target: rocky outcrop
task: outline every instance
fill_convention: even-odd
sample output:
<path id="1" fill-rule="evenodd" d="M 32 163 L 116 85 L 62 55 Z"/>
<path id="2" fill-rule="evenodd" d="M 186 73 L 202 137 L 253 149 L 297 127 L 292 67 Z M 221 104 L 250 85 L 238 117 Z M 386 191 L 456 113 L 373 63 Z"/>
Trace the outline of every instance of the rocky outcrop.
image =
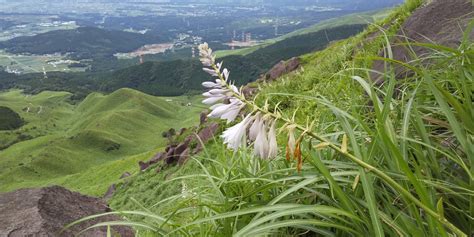
<path id="1" fill-rule="evenodd" d="M 166 152 L 160 152 L 156 154 L 153 158 L 146 162 L 140 161 L 139 163 L 140 171 L 144 171 L 145 170 L 152 165 L 157 163 L 161 161 L 166 159 L 166 158 L 171 155 L 167 153 L 172 147 L 170 146 L 168 146 Z"/>
<path id="2" fill-rule="evenodd" d="M 431 51 L 425 47 L 414 46 L 410 49 L 403 45 L 407 42 L 434 43 L 450 47 L 459 47 L 465 30 L 469 22 L 474 16 L 474 6 L 470 0 L 433 0 L 431 3 L 418 9 L 405 21 L 397 35 L 392 40 L 392 45 L 393 59 L 404 62 L 409 62 L 414 59 L 413 54 L 414 52 L 419 58 L 424 56 Z M 397 78 L 404 78 L 413 74 L 402 66 L 397 65 L 393 65 Z M 382 61 L 375 61 L 373 64 L 373 70 L 380 72 L 385 71 L 386 62 Z M 381 85 L 384 80 L 383 76 L 373 72 L 371 78 Z M 470 38 L 474 40 L 474 32 L 471 32 Z M 429 60 L 422 61 L 425 65 L 429 64 Z M 379 56 L 385 57 L 384 52 L 381 52 Z"/>
<path id="3" fill-rule="evenodd" d="M 219 124 L 214 122 L 209 125 L 201 130 L 198 134 L 199 140 L 196 147 L 193 152 L 195 154 L 203 150 L 203 145 L 213 138 L 218 131 L 219 127 Z"/>
<path id="4" fill-rule="evenodd" d="M 110 185 L 107 191 L 104 195 L 103 197 L 106 201 L 110 200 L 113 196 L 116 190 L 117 190 L 117 185 L 115 184 L 111 184 L 113 185 Z M 120 179 L 125 179 L 131 176 L 132 175 L 128 172 L 124 172 L 120 177 Z M 141 168 L 141 165 L 140 166 Z"/>
<path id="5" fill-rule="evenodd" d="M 201 112 L 200 117 L 200 125 L 202 125 L 206 123 L 208 118 L 207 117 L 208 113 L 207 109 L 206 111 Z"/>
<path id="6" fill-rule="evenodd" d="M 268 82 L 274 81 L 283 75 L 293 71 L 297 69 L 300 65 L 300 59 L 296 57 L 294 57 L 286 61 L 282 61 L 277 64 L 271 69 L 267 72 L 261 80 Z"/>
<path id="7" fill-rule="evenodd" d="M 110 185 L 107 191 L 103 197 L 106 200 L 110 200 L 113 196 L 116 190 L 116 184 L 112 184 L 111 187 Z"/>
<path id="8" fill-rule="evenodd" d="M 0 195 L 0 237 L 14 237 L 33 236 L 38 237 L 61 236 L 73 236 L 83 230 L 97 223 L 108 221 L 116 221 L 121 219 L 117 216 L 113 215 L 96 219 L 71 227 L 60 234 L 63 227 L 79 219 L 92 215 L 110 211 L 106 203 L 102 199 L 85 196 L 58 186 L 30 189 L 21 189 L 13 192 Z M 112 227 L 112 229 L 122 237 L 134 236 L 134 232 L 129 227 Z M 106 228 L 97 228 L 86 231 L 82 236 L 106 236 L 107 232 Z"/>
<path id="9" fill-rule="evenodd" d="M 258 83 L 265 82 L 271 82 L 276 80 L 282 76 L 296 70 L 300 67 L 301 63 L 299 58 L 295 57 L 292 58 L 286 61 L 281 61 L 277 64 L 275 65 L 266 73 L 259 79 L 257 80 L 257 84 L 253 83 L 247 85 L 243 87 L 242 91 L 244 95 L 246 98 L 250 98 L 254 96 L 258 93 L 259 89 L 258 88 Z"/>
<path id="10" fill-rule="evenodd" d="M 192 154 L 196 154 L 200 152 L 203 148 L 202 143 L 206 143 L 212 139 L 217 133 L 219 129 L 219 124 L 214 122 L 207 124 L 207 113 L 203 112 L 201 115 L 201 122 L 200 126 L 203 126 L 197 134 L 192 134 L 186 137 L 183 142 L 177 144 L 171 144 L 166 147 L 164 152 L 160 152 L 156 154 L 153 158 L 146 162 L 142 161 L 138 162 L 140 171 L 146 171 L 149 167 L 162 161 L 164 162 L 164 165 L 172 165 L 176 164 L 183 165 L 190 158 Z M 160 172 L 164 169 L 161 166 L 156 169 L 156 172 Z M 191 143 L 195 145 L 194 147 L 191 147 Z M 114 189 L 113 185 L 109 189 Z"/>
<path id="11" fill-rule="evenodd" d="M 189 147 L 187 148 L 181 153 L 179 157 L 178 162 L 179 165 L 183 165 L 187 162 L 190 157 L 190 149 Z"/>
<path id="12" fill-rule="evenodd" d="M 129 177 L 132 175 L 128 172 L 123 173 L 120 177 L 120 179 L 124 179 Z"/>

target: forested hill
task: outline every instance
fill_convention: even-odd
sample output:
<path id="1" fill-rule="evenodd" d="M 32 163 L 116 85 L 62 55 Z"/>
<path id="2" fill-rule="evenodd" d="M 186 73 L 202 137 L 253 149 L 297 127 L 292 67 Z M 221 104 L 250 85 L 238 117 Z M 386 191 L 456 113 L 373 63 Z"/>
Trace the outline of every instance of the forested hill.
<path id="1" fill-rule="evenodd" d="M 200 61 L 196 59 L 161 62 L 149 62 L 108 73 L 49 73 L 47 78 L 43 78 L 42 74 L 32 74 L 0 78 L 0 89 L 19 88 L 31 93 L 36 93 L 46 90 L 67 91 L 84 96 L 93 91 L 111 92 L 124 87 L 136 89 L 149 94 L 169 96 L 180 95 L 195 90 L 201 90 L 201 82 L 208 79 L 207 75 L 202 72 Z M 257 79 L 279 61 L 325 48 L 331 42 L 347 38 L 360 32 L 364 29 L 365 25 L 346 25 L 291 37 L 277 42 L 246 55 L 231 55 L 220 58 L 229 68 L 233 68 L 232 77 L 239 86 Z"/>
<path id="2" fill-rule="evenodd" d="M 58 30 L 40 34 L 33 36 L 29 36 L 19 37 L 0 43 L 0 47 L 11 53 L 45 54 L 62 53 L 71 53 L 77 58 L 94 58 L 101 55 L 108 56 L 118 52 L 128 52 L 136 49 L 146 44 L 156 43 L 160 40 L 158 37 L 146 34 L 142 34 L 113 30 L 108 30 L 91 27 L 82 27 L 72 30 Z"/>

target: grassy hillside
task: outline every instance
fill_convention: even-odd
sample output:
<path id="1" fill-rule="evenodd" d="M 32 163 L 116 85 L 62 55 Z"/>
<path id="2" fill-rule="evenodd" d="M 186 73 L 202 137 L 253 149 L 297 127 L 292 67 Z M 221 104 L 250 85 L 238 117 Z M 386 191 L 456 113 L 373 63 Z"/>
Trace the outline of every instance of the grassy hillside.
<path id="1" fill-rule="evenodd" d="M 383 33 L 375 26 L 352 38 L 332 44 L 325 50 L 303 56 L 303 70 L 285 76 L 275 83 L 263 85 L 255 103 L 251 102 L 247 112 L 257 109 L 268 116 L 279 120 L 279 155 L 273 160 L 260 159 L 254 155 L 251 147 L 245 147 L 236 152 L 228 150 L 219 139 L 207 145 L 205 151 L 181 168 L 175 167 L 157 174 L 151 169 L 134 177 L 120 188 L 110 204 L 117 210 L 134 210 L 138 212 L 125 214 L 129 219 L 143 224 L 137 233 L 141 236 L 165 235 L 200 236 L 294 236 L 305 235 L 326 236 L 468 236 L 472 234 L 473 201 L 472 158 L 474 154 L 472 137 L 474 129 L 472 95 L 474 68 L 471 61 L 474 56 L 473 43 L 466 36 L 460 48 L 447 48 L 434 45 L 425 45 L 431 53 L 420 56 L 431 64 L 420 64 L 420 57 L 405 65 L 414 72 L 397 80 L 389 64 L 392 46 L 389 39 L 395 36 L 403 23 L 423 1 L 408 1 L 377 25 L 385 28 Z M 380 87 L 369 81 L 372 65 L 382 48 L 387 51 L 387 67 L 381 72 L 386 82 Z M 298 151 L 285 158 L 285 149 L 291 129 L 284 125 L 297 125 Z"/>
<path id="2" fill-rule="evenodd" d="M 384 43 L 384 39 L 380 36 L 367 44 L 363 43 L 366 37 L 379 30 L 373 26 L 354 37 L 331 44 L 326 49 L 301 56 L 304 70 L 285 76 L 278 81 L 260 86 L 262 90 L 257 97 L 259 103 L 263 104 L 266 100 L 273 105 L 280 103 L 281 112 L 291 116 L 294 112 L 300 122 L 306 122 L 307 117 L 311 119 L 317 119 L 321 121 L 322 127 L 334 120 L 331 110 L 324 106 L 317 105 L 315 95 L 325 97 L 336 105 L 348 108 L 353 104 L 362 104 L 366 99 L 361 96 L 362 90 L 352 81 L 348 81 L 347 77 L 340 76 L 336 74 L 349 65 L 353 67 L 370 67 L 370 61 L 361 57 L 375 56 Z M 155 204 L 157 201 L 179 195 L 180 189 L 172 186 L 182 186 L 180 177 L 201 177 L 208 178 L 203 174 L 211 165 L 213 159 L 219 158 L 218 164 L 229 165 L 224 167 L 231 169 L 232 164 L 239 165 L 239 169 L 257 169 L 249 166 L 263 166 L 273 163 L 290 177 L 298 176 L 293 168 L 289 169 L 287 164 L 280 164 L 284 161 L 279 157 L 278 161 L 252 164 L 249 160 L 253 158 L 251 151 L 244 151 L 234 154 L 226 149 L 220 140 L 207 144 L 206 153 L 196 157 L 196 161 L 189 164 L 191 168 L 175 169 L 168 171 L 176 180 L 172 179 L 168 182 L 162 182 L 168 176 L 165 172 L 157 174 L 151 169 L 132 178 L 132 183 L 118 190 L 111 203 L 114 208 L 121 210 L 129 210 L 137 207 L 132 197 L 154 212 L 160 213 L 168 211 Z M 387 19 L 377 23 L 381 25 L 399 19 L 386 33 L 393 34 L 399 29 L 401 21 L 409 17 L 409 12 L 404 12 L 404 7 L 390 13 Z M 248 178 L 265 177 L 263 173 L 249 173 L 244 176 Z M 185 182 L 198 186 L 203 184 L 187 178 L 183 178 Z M 228 66 L 227 62 L 224 62 L 233 74 L 236 69 Z M 175 190 L 172 192 L 162 192 L 162 190 Z M 150 190 L 142 187 L 156 187 Z M 221 182 L 224 186 L 225 180 L 216 180 Z M 362 56 L 356 60 L 355 55 Z M 280 138 L 283 143 L 285 138 Z"/>
<path id="3" fill-rule="evenodd" d="M 108 95 L 92 93 L 84 101 L 73 105 L 70 100 L 71 94 L 63 92 L 43 92 L 37 95 L 26 95 L 17 90 L 0 93 L 0 106 L 7 106 L 22 116 L 27 124 L 18 130 L 8 131 L 0 131 L 0 136 L 4 149 L 0 151 L 0 193 L 22 187 L 40 186 L 52 184 L 62 184 L 77 191 L 86 188 L 85 193 L 101 195 L 113 179 L 131 168 L 135 169 L 137 160 L 149 158 L 151 151 L 162 146 L 167 142 L 161 137 L 162 132 L 172 128 L 179 129 L 196 123 L 201 106 L 184 106 L 189 102 L 196 104 L 198 98 L 186 97 L 167 98 L 150 96 L 130 89 L 122 89 Z M 102 175 L 91 175 L 98 170 L 106 173 Z M 107 172 L 109 163 L 112 167 Z M 101 176 L 109 178 L 104 181 Z"/>

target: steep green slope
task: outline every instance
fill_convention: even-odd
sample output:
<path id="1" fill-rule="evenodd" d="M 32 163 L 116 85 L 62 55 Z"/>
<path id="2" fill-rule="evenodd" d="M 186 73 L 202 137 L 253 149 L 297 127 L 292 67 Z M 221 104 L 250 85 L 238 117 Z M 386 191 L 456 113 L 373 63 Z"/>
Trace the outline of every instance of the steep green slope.
<path id="1" fill-rule="evenodd" d="M 59 92 L 45 92 L 32 96 L 23 94 L 19 91 L 12 91 L 0 94 L 0 106 L 9 106 L 25 118 L 27 125 L 16 131 L 10 131 L 0 132 L 0 140 L 9 140 L 8 148 L 0 151 L 0 191 L 4 192 L 21 187 L 40 186 L 55 183 L 60 183 L 74 189 L 81 189 L 89 186 L 102 187 L 98 189 L 87 189 L 94 194 L 98 194 L 109 185 L 98 176 L 81 176 L 82 172 L 87 172 L 102 166 L 105 171 L 109 162 L 123 162 L 127 164 L 119 167 L 115 166 L 113 174 L 124 172 L 134 164 L 136 166 L 137 155 L 155 149 L 164 145 L 166 141 L 161 136 L 162 132 L 172 127 L 176 129 L 194 124 L 198 119 L 197 114 L 203 109 L 198 106 L 184 106 L 189 102 L 193 103 L 198 99 L 189 97 L 163 98 L 148 95 L 129 89 L 121 89 L 109 95 L 93 93 L 80 103 L 75 105 L 69 103 L 70 94 Z M 82 182 L 76 178 L 66 178 L 72 175 L 76 177 L 97 177 L 94 182 Z"/>
<path id="2" fill-rule="evenodd" d="M 474 56 L 472 40 L 472 15 L 470 27 L 464 24 L 466 34 L 459 48 L 449 48 L 438 45 L 425 44 L 423 53 L 405 64 L 399 62 L 393 63 L 391 47 L 404 47 L 392 45 L 390 40 L 400 35 L 401 27 L 413 11 L 424 2 L 413 0 L 406 3 L 383 21 L 354 37 L 331 45 L 323 51 L 303 56 L 303 69 L 285 76 L 270 84 L 261 84 L 262 89 L 247 112 L 253 109 L 279 121 L 279 155 L 273 160 L 261 159 L 253 154 L 252 148 L 243 147 L 238 151 L 229 151 L 218 138 L 216 143 L 208 144 L 206 151 L 181 168 L 175 167 L 157 174 L 151 169 L 132 178 L 118 190 L 111 203 L 116 210 L 141 210 L 145 214 L 127 215 L 130 219 L 144 223 L 155 235 L 212 236 L 428 236 L 468 236 L 472 233 L 473 201 L 472 168 L 474 124 L 472 118 L 474 111 L 472 96 L 474 68 L 471 60 Z M 454 4 L 458 9 L 472 7 L 468 1 L 436 1 L 418 11 L 407 23 L 435 16 L 432 9 L 443 12 Z M 385 83 L 380 86 L 370 79 L 374 60 L 382 60 L 378 56 L 383 49 L 387 51 L 386 67 L 380 71 Z M 298 152 L 284 154 L 293 130 L 285 126 L 298 124 L 295 136 L 300 138 L 295 148 Z M 395 76 L 393 68 L 402 64 L 413 72 Z M 406 48 L 413 49 L 417 43 L 413 43 Z M 139 233 L 146 236 L 141 228 Z M 412 25 L 406 24 L 403 29 Z"/>
<path id="3" fill-rule="evenodd" d="M 307 118 L 322 121 L 333 121 L 334 117 L 328 108 L 317 103 L 313 96 L 317 94 L 327 98 L 336 105 L 347 108 L 352 104 L 364 103 L 365 99 L 361 95 L 362 91 L 359 86 L 345 77 L 337 76 L 338 72 L 349 66 L 370 67 L 370 60 L 363 59 L 363 57 L 377 55 L 384 42 L 382 34 L 366 43 L 366 38 L 379 30 L 376 26 L 371 26 L 363 32 L 351 38 L 330 44 L 323 50 L 307 54 L 301 55 L 302 66 L 303 70 L 282 77 L 278 81 L 260 86 L 262 90 L 256 100 L 261 104 L 268 102 L 272 107 L 278 103 L 283 114 L 290 116 L 295 112 L 296 119 L 302 123 L 306 123 Z M 152 211 L 158 213 L 166 213 L 174 208 L 173 204 L 156 204 L 161 200 L 169 198 L 173 200 L 178 199 L 183 186 L 188 185 L 191 193 L 194 187 L 199 187 L 208 181 L 207 168 L 218 173 L 212 178 L 222 185 L 228 184 L 232 194 L 232 183 L 238 183 L 240 176 L 236 175 L 235 180 L 226 181 L 224 175 L 226 171 L 230 173 L 236 170 L 245 174 L 243 179 L 265 178 L 272 175 L 245 173 L 249 170 L 257 169 L 253 166 L 262 166 L 271 165 L 265 162 L 254 164 L 248 160 L 254 158 L 247 150 L 237 154 L 227 150 L 219 138 L 216 143 L 212 142 L 206 145 L 206 153 L 194 157 L 199 161 L 189 162 L 184 168 L 172 168 L 156 174 L 153 168 L 130 179 L 130 183 L 119 188 L 110 203 L 116 210 L 130 210 L 139 208 L 132 198 Z M 394 11 L 390 11 L 388 18 L 377 23 L 382 26 L 389 22 L 396 22 L 387 29 L 387 34 L 393 34 L 398 30 L 403 19 L 409 16 L 409 12 L 405 12 L 405 7 Z M 290 176 L 297 175 L 294 169 L 287 170 L 288 164 L 284 163 L 280 157 L 275 165 L 282 169 L 283 173 Z M 235 78 L 242 68 L 230 66 L 228 60 L 224 60 L 224 65 L 231 70 L 231 78 Z M 239 187 L 243 190 L 248 190 L 250 196 L 253 192 L 257 192 L 255 184 L 246 183 Z M 228 170 L 218 171 L 214 171 L 220 166 L 228 168 Z M 167 180 L 169 176 L 176 177 L 176 180 Z M 239 58 L 243 57 L 234 55 L 227 58 Z M 279 141 L 284 143 L 286 138 L 282 137 Z M 298 37 L 305 37 L 311 34 L 303 34 Z M 282 44 L 286 41 L 279 41 L 275 45 Z M 267 187 L 272 187 L 271 183 L 266 183 Z M 280 95 L 287 93 L 294 96 Z M 193 177 L 182 179 L 178 177 Z M 279 51 L 273 48 L 274 53 Z M 214 159 L 217 165 L 213 166 Z M 200 180 L 196 177 L 205 177 Z M 260 48 L 257 52 L 266 48 Z M 362 57 L 356 60 L 356 56 Z M 290 36 L 289 40 L 295 38 Z"/>

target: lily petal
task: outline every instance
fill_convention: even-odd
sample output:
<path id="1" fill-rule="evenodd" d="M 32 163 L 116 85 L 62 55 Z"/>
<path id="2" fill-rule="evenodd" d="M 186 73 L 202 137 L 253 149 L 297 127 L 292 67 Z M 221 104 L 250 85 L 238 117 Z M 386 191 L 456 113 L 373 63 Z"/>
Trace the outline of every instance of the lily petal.
<path id="1" fill-rule="evenodd" d="M 271 125 L 268 135 L 269 146 L 269 150 L 267 156 L 268 159 L 272 159 L 276 157 L 278 153 L 278 147 L 276 135 L 276 130 L 275 128 L 276 124 L 276 120 L 274 120 Z"/>
<path id="2" fill-rule="evenodd" d="M 227 129 L 221 136 L 223 139 L 225 144 L 227 144 L 228 148 L 231 149 L 236 150 L 243 144 L 244 140 L 245 133 L 247 129 L 247 127 L 251 118 L 249 113 L 240 123 L 239 123 Z"/>
<path id="3" fill-rule="evenodd" d="M 203 87 L 210 88 L 215 88 L 220 85 L 217 84 L 212 82 L 203 82 L 202 85 Z"/>
<path id="4" fill-rule="evenodd" d="M 255 120 L 254 120 L 252 125 L 249 130 L 249 138 L 251 141 L 255 141 L 259 131 L 260 122 L 261 118 L 260 113 L 257 113 L 255 116 Z"/>
<path id="5" fill-rule="evenodd" d="M 261 158 L 266 159 L 264 158 L 268 157 L 268 153 L 269 147 L 267 134 L 266 130 L 265 121 L 262 119 L 259 124 L 259 130 L 258 134 L 254 143 L 254 153 Z"/>
<path id="6" fill-rule="evenodd" d="M 216 103 L 224 99 L 224 97 L 211 97 L 209 98 L 208 98 L 202 101 L 202 103 L 209 105 L 215 104 Z"/>

